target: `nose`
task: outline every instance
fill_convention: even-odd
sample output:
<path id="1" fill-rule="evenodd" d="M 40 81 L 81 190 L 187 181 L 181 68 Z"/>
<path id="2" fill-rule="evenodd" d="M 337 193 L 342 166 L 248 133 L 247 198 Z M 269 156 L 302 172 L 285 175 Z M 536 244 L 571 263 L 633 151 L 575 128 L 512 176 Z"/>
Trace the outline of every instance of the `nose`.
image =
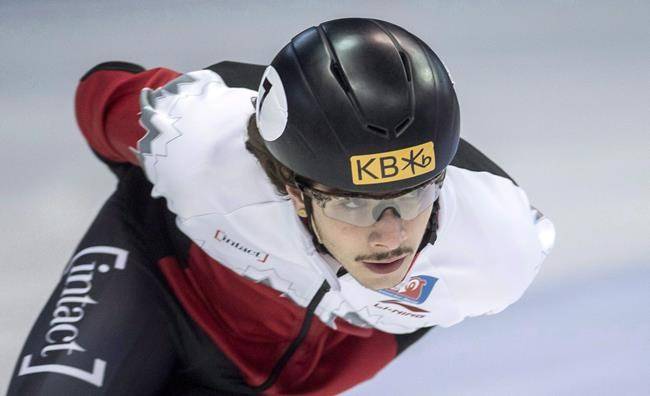
<path id="1" fill-rule="evenodd" d="M 407 236 L 404 227 L 403 221 L 395 211 L 394 209 L 390 208 L 384 211 L 377 222 L 372 226 L 372 230 L 369 236 L 369 242 L 372 247 L 390 250 L 398 249 L 405 240 Z"/>

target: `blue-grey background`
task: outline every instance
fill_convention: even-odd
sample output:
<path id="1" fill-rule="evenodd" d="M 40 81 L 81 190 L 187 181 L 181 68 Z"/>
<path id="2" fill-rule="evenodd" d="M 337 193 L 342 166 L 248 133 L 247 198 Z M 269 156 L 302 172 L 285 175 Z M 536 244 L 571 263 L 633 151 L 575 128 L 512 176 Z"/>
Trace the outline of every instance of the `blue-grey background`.
<path id="1" fill-rule="evenodd" d="M 354 389 L 350 394 L 497 395 L 650 394 L 650 269 L 649 224 L 650 72 L 650 2 L 644 1 L 365 1 L 361 2 L 276 1 L 0 1 L 0 219 L 0 393 L 5 388 L 27 332 L 53 288 L 70 254 L 115 184 L 114 176 L 92 155 L 78 131 L 73 116 L 73 97 L 77 79 L 95 63 L 118 59 L 190 72 L 224 59 L 268 64 L 274 53 L 299 31 L 325 20 L 348 16 L 366 16 L 392 21 L 420 36 L 440 55 L 454 78 L 461 105 L 463 135 L 503 166 L 526 189 L 533 203 L 554 220 L 558 231 L 557 244 L 535 283 L 520 301 L 499 315 L 468 320 L 450 329 L 436 329 L 373 380 Z"/>

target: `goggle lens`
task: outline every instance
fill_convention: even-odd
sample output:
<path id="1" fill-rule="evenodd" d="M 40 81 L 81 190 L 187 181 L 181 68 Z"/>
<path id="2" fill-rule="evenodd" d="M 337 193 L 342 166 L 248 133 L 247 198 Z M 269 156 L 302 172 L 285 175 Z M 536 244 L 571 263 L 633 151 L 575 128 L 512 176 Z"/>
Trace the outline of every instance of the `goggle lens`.
<path id="1" fill-rule="evenodd" d="M 369 227 L 378 221 L 386 210 L 392 209 L 404 220 L 412 220 L 431 206 L 440 195 L 442 181 L 436 181 L 393 198 L 385 199 L 380 199 L 352 196 L 331 195 L 322 191 L 306 187 L 302 189 L 311 196 L 323 210 L 323 212 L 327 217 L 361 227 Z"/>

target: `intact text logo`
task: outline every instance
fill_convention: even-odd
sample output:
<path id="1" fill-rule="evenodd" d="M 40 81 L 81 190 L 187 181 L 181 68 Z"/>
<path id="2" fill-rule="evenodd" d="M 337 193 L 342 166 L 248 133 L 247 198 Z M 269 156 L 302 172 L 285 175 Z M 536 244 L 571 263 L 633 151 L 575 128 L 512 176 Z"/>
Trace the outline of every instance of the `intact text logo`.
<path id="1" fill-rule="evenodd" d="M 267 260 L 269 256 L 267 253 L 249 248 L 243 245 L 239 242 L 232 239 L 222 230 L 217 230 L 217 231 L 214 237 L 217 241 L 224 243 L 240 251 L 253 257 L 258 261 L 263 263 Z"/>
<path id="2" fill-rule="evenodd" d="M 385 183 L 415 177 L 435 170 L 435 160 L 434 147 L 432 141 L 419 145 L 398 150 L 380 153 L 362 155 L 358 155 L 350 157 L 352 180 L 355 185 L 361 185 Z"/>
<path id="3" fill-rule="evenodd" d="M 36 356 L 30 354 L 23 357 L 17 376 L 48 372 L 60 374 L 76 378 L 94 385 L 98 387 L 102 387 L 106 366 L 106 360 L 91 356 L 90 360 L 75 358 L 80 354 L 84 354 L 87 350 L 76 341 L 80 335 L 79 325 L 91 307 L 99 302 L 91 297 L 93 276 L 106 273 L 114 269 L 121 270 L 125 268 L 128 255 L 128 251 L 119 248 L 107 246 L 95 246 L 81 250 L 70 261 L 64 272 L 63 289 L 54 307 L 48 329 L 44 336 L 45 345 Z M 92 362 L 91 367 L 80 367 L 76 364 L 60 364 L 72 355 L 71 362 L 80 363 L 81 359 Z M 55 358 L 57 365 L 47 361 Z"/>

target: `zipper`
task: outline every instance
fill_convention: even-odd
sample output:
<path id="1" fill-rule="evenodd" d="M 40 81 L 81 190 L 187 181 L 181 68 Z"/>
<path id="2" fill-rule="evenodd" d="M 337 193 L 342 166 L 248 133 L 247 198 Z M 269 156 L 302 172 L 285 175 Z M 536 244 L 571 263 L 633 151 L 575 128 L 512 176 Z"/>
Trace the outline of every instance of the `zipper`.
<path id="1" fill-rule="evenodd" d="M 322 300 L 325 294 L 330 290 L 330 284 L 325 280 L 310 302 L 306 309 L 306 312 L 298 335 L 291 343 L 284 352 L 282 356 L 278 360 L 267 379 L 260 385 L 252 389 L 257 392 L 263 392 L 273 385 L 277 380 L 285 366 L 296 351 L 308 333 L 310 329 L 315 310 L 318 305 Z"/>

